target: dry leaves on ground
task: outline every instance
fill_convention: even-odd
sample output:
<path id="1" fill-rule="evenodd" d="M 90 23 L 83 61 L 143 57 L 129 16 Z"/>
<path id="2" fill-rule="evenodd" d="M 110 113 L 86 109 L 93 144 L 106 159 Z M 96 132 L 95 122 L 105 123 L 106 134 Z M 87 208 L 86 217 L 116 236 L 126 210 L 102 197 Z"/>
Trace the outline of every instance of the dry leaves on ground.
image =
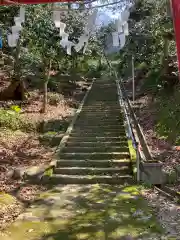
<path id="1" fill-rule="evenodd" d="M 54 153 L 54 148 L 44 145 L 40 142 L 38 133 L 26 133 L 19 130 L 14 132 L 7 129 L 1 129 L 0 134 L 0 192 L 5 192 L 15 196 L 16 200 L 12 205 L 7 205 L 7 208 L 1 209 L 0 218 L 0 224 L 3 228 L 13 221 L 19 214 L 22 210 L 25 205 L 28 204 L 34 200 L 39 192 L 47 189 L 43 186 L 39 185 L 27 184 L 22 180 L 18 180 L 13 179 L 8 175 L 9 171 L 18 167 L 25 168 L 34 166 L 38 166 L 41 164 L 46 164 L 50 162 Z M 38 91 L 34 91 L 31 95 L 30 101 L 22 106 L 22 116 L 32 122 L 37 123 L 40 121 L 60 122 L 65 120 L 66 118 L 68 123 L 71 119 L 79 103 L 82 99 L 85 93 L 85 91 L 81 89 L 88 86 L 83 82 L 80 84 L 82 85 L 80 89 L 74 92 L 74 94 L 66 99 L 62 99 L 56 106 L 47 105 L 47 114 L 40 114 L 40 110 L 42 105 L 42 94 Z"/>

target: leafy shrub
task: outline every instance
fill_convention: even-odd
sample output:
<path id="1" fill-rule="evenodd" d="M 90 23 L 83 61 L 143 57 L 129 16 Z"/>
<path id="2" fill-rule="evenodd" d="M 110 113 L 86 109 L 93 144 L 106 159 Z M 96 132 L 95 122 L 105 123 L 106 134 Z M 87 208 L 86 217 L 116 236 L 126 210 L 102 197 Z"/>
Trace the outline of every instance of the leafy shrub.
<path id="1" fill-rule="evenodd" d="M 21 109 L 20 107 L 16 105 L 12 105 L 11 108 L 11 110 L 16 111 L 14 112 L 18 113 L 22 110 Z"/>
<path id="2" fill-rule="evenodd" d="M 160 77 L 160 70 L 158 69 L 153 69 L 148 72 L 145 80 L 142 87 L 142 91 L 145 91 L 149 92 L 154 93 L 162 88 L 162 83 Z"/>
<path id="3" fill-rule="evenodd" d="M 87 77 L 91 78 L 92 77 L 96 77 L 97 78 L 101 77 L 101 71 L 97 69 L 97 66 L 92 65 L 92 67 L 91 65 L 87 74 Z"/>
<path id="4" fill-rule="evenodd" d="M 59 102 L 63 100 L 63 95 L 61 95 L 57 93 L 48 93 L 48 101 L 50 105 L 54 105 L 57 106 Z"/>
<path id="5" fill-rule="evenodd" d="M 178 134 L 179 136 L 180 123 L 179 119 L 180 111 L 180 89 L 177 88 L 175 92 L 170 96 L 163 95 L 159 95 L 159 97 L 156 104 L 157 104 L 156 108 L 158 109 L 158 114 L 157 116 L 158 120 L 155 128 L 158 135 L 158 136 L 166 138 L 172 143 L 175 143 L 177 140 L 179 143 Z"/>
<path id="6" fill-rule="evenodd" d="M 35 124 L 34 124 L 30 122 L 25 119 L 23 119 L 21 115 L 17 112 L 12 110 L 8 110 L 0 109 L 0 127 L 4 128 L 8 128 L 14 131 L 21 129 L 22 130 L 26 131 L 30 131 L 35 130 L 36 127 Z M 18 109 L 16 108 L 15 108 L 16 110 Z"/>

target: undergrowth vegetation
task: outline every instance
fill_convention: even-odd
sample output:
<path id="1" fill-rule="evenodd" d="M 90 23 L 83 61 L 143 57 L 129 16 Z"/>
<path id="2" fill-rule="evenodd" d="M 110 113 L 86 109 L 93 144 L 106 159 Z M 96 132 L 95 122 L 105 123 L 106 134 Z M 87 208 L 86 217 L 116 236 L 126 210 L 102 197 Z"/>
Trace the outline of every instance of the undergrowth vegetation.
<path id="1" fill-rule="evenodd" d="M 36 125 L 24 118 L 22 116 L 19 112 L 20 109 L 17 105 L 14 112 L 14 110 L 10 110 L 0 109 L 0 128 L 7 128 L 13 130 L 11 131 L 21 130 L 26 132 L 30 132 L 36 130 Z"/>

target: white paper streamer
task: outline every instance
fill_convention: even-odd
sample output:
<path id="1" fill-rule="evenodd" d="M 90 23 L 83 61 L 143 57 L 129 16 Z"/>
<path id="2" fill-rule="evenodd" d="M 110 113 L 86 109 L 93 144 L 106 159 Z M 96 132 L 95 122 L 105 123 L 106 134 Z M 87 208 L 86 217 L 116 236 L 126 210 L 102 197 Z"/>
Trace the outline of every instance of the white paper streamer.
<path id="1" fill-rule="evenodd" d="M 60 11 L 53 11 L 53 21 L 55 22 L 56 21 L 60 21 L 60 15 L 61 15 Z"/>
<path id="2" fill-rule="evenodd" d="M 127 10 L 124 10 L 121 14 L 122 21 L 123 23 L 128 21 L 130 14 L 131 13 Z"/>
<path id="3" fill-rule="evenodd" d="M 62 40 L 67 41 L 68 41 L 69 34 L 65 32 L 62 34 Z"/>
<path id="4" fill-rule="evenodd" d="M 79 52 L 82 48 L 83 46 L 79 44 L 76 44 L 74 48 L 76 51 L 77 52 Z"/>
<path id="5" fill-rule="evenodd" d="M 78 44 L 76 44 L 75 49 L 78 53 L 83 47 L 83 52 L 84 54 L 87 48 L 88 42 L 91 34 L 94 29 L 95 25 L 95 23 L 98 11 L 99 10 L 95 9 L 92 14 L 88 16 L 88 18 L 87 23 L 85 27 L 84 32 L 79 38 L 79 40 Z"/>
<path id="6" fill-rule="evenodd" d="M 128 37 L 129 33 L 128 23 L 126 22 L 123 27 L 124 33 L 126 37 L 127 35 Z"/>
<path id="7" fill-rule="evenodd" d="M 112 34 L 113 46 L 117 47 L 118 45 L 119 47 L 119 39 L 118 32 L 112 32 Z"/>
<path id="8" fill-rule="evenodd" d="M 20 25 L 21 26 L 14 25 L 16 26 L 12 26 L 12 34 L 20 33 L 18 32 L 22 30 L 22 26 Z"/>
<path id="9" fill-rule="evenodd" d="M 14 17 L 14 21 L 16 26 L 21 26 L 22 20 L 20 17 Z"/>
<path id="10" fill-rule="evenodd" d="M 70 42 L 72 41 L 69 41 L 67 47 L 67 54 L 70 55 L 71 55 L 72 46 L 74 46 L 74 43 Z"/>
<path id="11" fill-rule="evenodd" d="M 25 8 L 24 7 L 20 7 L 19 17 L 20 17 L 22 23 L 26 22 L 25 21 Z"/>
<path id="12" fill-rule="evenodd" d="M 126 34 L 123 33 L 119 34 L 120 45 L 122 49 L 123 48 L 125 44 L 125 35 Z"/>
<path id="13" fill-rule="evenodd" d="M 17 43 L 17 36 L 12 34 L 10 34 L 6 37 L 8 37 L 8 45 L 11 47 L 16 47 Z"/>
<path id="14" fill-rule="evenodd" d="M 121 19 L 117 19 L 115 22 L 116 26 L 116 31 L 119 33 L 123 32 L 123 27 Z"/>
<path id="15" fill-rule="evenodd" d="M 78 40 L 79 40 L 77 44 L 75 44 L 68 40 L 68 38 L 69 34 L 65 32 L 66 24 L 60 21 L 60 17 L 61 13 L 60 11 L 53 11 L 53 20 L 55 24 L 56 27 L 60 29 L 59 32 L 60 37 L 62 37 L 62 39 L 60 41 L 60 45 L 64 48 L 66 48 L 67 54 L 70 55 L 71 55 L 72 46 L 74 46 L 75 49 L 78 53 L 84 46 L 83 53 L 84 53 L 87 47 L 89 38 L 90 37 L 90 33 L 93 31 L 97 15 L 98 10 L 96 9 L 88 18 L 88 19 L 84 32 L 85 33 L 81 35 Z"/>
<path id="16" fill-rule="evenodd" d="M 17 41 L 19 38 L 19 33 L 15 33 L 11 35 L 13 35 L 13 39 L 14 37 Z"/>
<path id="17" fill-rule="evenodd" d="M 60 37 L 61 35 L 62 37 L 65 32 L 64 31 L 66 27 L 66 24 L 62 22 L 60 22 L 60 28 L 59 26 L 60 30 Z"/>
<path id="18" fill-rule="evenodd" d="M 19 14 L 19 16 L 15 17 L 14 18 L 15 25 L 11 27 L 12 33 L 7 36 L 8 40 L 8 45 L 11 47 L 15 47 L 17 44 L 17 42 L 19 38 L 19 33 L 22 29 L 22 25 L 21 25 L 24 21 L 25 23 L 25 9 L 24 7 L 20 7 Z"/>
<path id="19" fill-rule="evenodd" d="M 68 43 L 68 40 L 64 39 L 63 39 L 61 41 L 60 39 L 60 44 L 63 48 L 67 48 L 66 47 Z"/>

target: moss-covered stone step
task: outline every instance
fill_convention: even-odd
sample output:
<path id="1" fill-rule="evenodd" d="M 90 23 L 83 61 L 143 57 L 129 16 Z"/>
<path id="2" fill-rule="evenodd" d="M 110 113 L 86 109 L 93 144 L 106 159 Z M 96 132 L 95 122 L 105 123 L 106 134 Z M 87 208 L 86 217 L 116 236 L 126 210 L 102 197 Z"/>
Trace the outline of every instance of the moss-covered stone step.
<path id="1" fill-rule="evenodd" d="M 120 132 L 113 132 L 115 133 L 107 132 L 99 132 L 101 133 L 95 132 L 89 133 L 83 132 L 85 133 L 79 132 L 72 132 L 71 134 L 70 132 L 70 137 L 79 137 L 83 136 L 83 137 L 85 136 L 90 138 L 92 137 L 96 138 L 94 137 L 117 137 L 122 136 L 126 137 L 126 133 L 124 132 L 118 133 Z"/>
<path id="2" fill-rule="evenodd" d="M 112 123 L 116 121 L 121 120 L 121 117 L 117 116 L 118 115 L 112 116 L 114 115 L 110 116 L 107 116 L 103 115 L 99 116 L 93 115 L 95 116 L 91 115 L 87 115 L 87 114 L 82 115 L 84 114 L 80 115 L 78 119 L 85 120 L 89 119 L 90 120 L 95 120 L 96 118 L 97 122 L 99 119 L 99 121 L 104 120 L 112 122 Z"/>
<path id="3" fill-rule="evenodd" d="M 83 130 L 85 131 L 81 130 L 75 130 L 71 132 L 70 136 L 77 136 L 81 135 L 80 136 L 84 135 L 91 136 L 116 136 L 114 137 L 118 136 L 117 137 L 120 135 L 122 136 L 122 135 L 126 136 L 126 134 L 125 130 L 117 131 L 119 130 L 115 131 L 92 131 L 94 130 L 90 131 L 86 131 L 86 129 Z"/>
<path id="4" fill-rule="evenodd" d="M 92 128 L 94 127 L 90 128 L 78 127 L 78 128 L 76 127 L 74 128 L 73 133 L 76 132 L 81 132 L 92 133 L 96 132 L 97 133 L 103 132 L 107 132 L 111 133 L 109 132 L 116 133 L 114 132 L 122 133 L 120 132 L 124 133 L 125 132 L 125 128 L 123 127 L 119 127 L 112 129 L 108 126 L 109 127 L 104 128 L 106 127 L 103 128 L 97 127 Z"/>
<path id="5" fill-rule="evenodd" d="M 75 136 L 70 136 L 68 140 L 68 142 L 89 142 L 87 141 L 94 142 L 98 142 L 102 143 L 107 142 L 113 142 L 111 143 L 116 142 L 127 141 L 127 137 L 125 136 L 111 137 L 113 136 L 93 136 L 93 137 L 81 135 L 82 136 L 73 137 Z"/>
<path id="6" fill-rule="evenodd" d="M 107 118 L 103 117 L 99 118 L 91 117 L 92 118 L 88 117 L 84 117 L 86 116 L 77 118 L 76 122 L 77 121 L 79 123 L 83 123 L 83 121 L 87 121 L 90 120 L 91 120 L 94 125 L 94 121 L 96 121 L 96 123 L 100 125 L 100 124 L 104 122 L 104 123 L 109 124 L 107 123 L 114 125 L 118 124 L 116 123 L 123 124 L 124 124 L 124 120 L 120 117 L 121 118 L 116 117 L 118 118 Z M 89 121 L 90 125 L 92 123 Z"/>
<path id="7" fill-rule="evenodd" d="M 93 113 L 95 112 L 100 114 L 101 112 L 101 115 L 103 110 L 103 113 L 115 112 L 119 114 L 120 113 L 122 113 L 122 110 L 118 107 L 120 106 L 114 105 L 109 106 L 103 105 L 96 105 L 96 104 L 92 106 L 89 105 L 89 106 L 84 105 L 86 106 L 83 106 L 82 111 L 93 112 Z"/>
<path id="8" fill-rule="evenodd" d="M 130 158 L 130 156 L 129 152 L 123 152 L 119 153 L 119 152 L 110 153 L 106 153 L 102 152 L 103 153 L 98 152 L 88 153 L 80 153 L 76 152 L 78 153 L 60 153 L 59 156 L 61 159 L 74 160 L 94 160 L 92 159 L 99 160 L 111 160 L 115 159 L 118 160 L 122 159 L 126 159 Z"/>
<path id="9" fill-rule="evenodd" d="M 130 159 L 114 160 L 87 160 L 66 160 L 62 159 L 57 161 L 57 167 L 99 167 L 103 168 L 108 167 L 115 167 L 130 166 Z"/>
<path id="10" fill-rule="evenodd" d="M 104 184 L 121 184 L 126 182 L 128 183 L 132 183 L 133 181 L 132 177 L 130 174 L 124 175 L 103 175 L 105 176 L 99 175 L 70 175 L 54 174 L 49 178 L 49 182 L 53 184 L 95 184 L 99 183 Z"/>
<path id="11" fill-rule="evenodd" d="M 117 108 L 112 107 L 111 109 L 102 108 L 98 108 L 98 109 L 97 111 L 97 107 L 91 108 L 85 108 L 85 107 L 82 109 L 82 113 L 92 113 L 94 115 L 101 115 L 101 117 L 103 112 L 104 115 L 111 114 L 119 116 L 121 115 L 122 117 L 122 115 L 121 111 L 119 107 Z"/>
<path id="12" fill-rule="evenodd" d="M 122 121 L 116 120 L 118 121 L 110 121 L 106 120 L 96 121 L 95 119 L 93 120 L 77 120 L 75 124 L 75 127 L 78 126 L 84 127 L 85 128 L 89 126 L 98 126 L 100 127 L 105 126 L 103 127 L 107 126 L 114 125 L 118 127 L 119 126 L 124 126 L 124 122 Z"/>
<path id="13" fill-rule="evenodd" d="M 86 126 L 88 127 L 80 126 L 75 126 L 73 131 L 75 132 L 76 131 L 94 132 L 96 131 L 97 132 L 105 132 L 103 131 L 110 132 L 115 132 L 120 131 L 118 132 L 123 132 L 125 131 L 125 127 L 122 125 L 117 125 L 116 127 L 112 127 L 112 129 L 110 125 L 108 125 L 106 126 L 101 127 L 97 126 L 90 126 L 92 127 Z"/>
<path id="14" fill-rule="evenodd" d="M 130 169 L 129 166 L 123 166 L 119 167 L 109 168 L 111 167 L 104 168 L 100 168 L 94 167 L 96 168 L 88 167 L 60 167 L 55 169 L 54 173 L 57 174 L 75 175 L 109 175 L 120 174 L 118 175 L 128 174 L 130 173 Z"/>
<path id="15" fill-rule="evenodd" d="M 71 140 L 67 141 L 66 146 L 73 147 L 83 147 L 81 148 L 88 147 L 103 147 L 101 148 L 106 147 L 128 147 L 128 142 L 126 141 L 121 141 L 113 142 L 109 141 L 103 142 L 92 142 L 94 141 L 90 142 L 91 141 L 83 142 L 69 141 Z"/>
<path id="16" fill-rule="evenodd" d="M 102 152 L 107 152 L 111 153 L 116 152 L 129 152 L 129 148 L 125 146 L 120 146 L 119 144 L 119 147 L 113 147 L 109 146 L 108 148 L 107 146 L 101 147 L 103 146 L 99 147 L 98 146 L 94 147 L 90 145 L 90 146 L 83 147 L 81 146 L 75 147 L 71 147 L 69 146 L 65 147 L 62 149 L 62 153 L 90 153 L 97 152 L 95 153 Z"/>
<path id="17" fill-rule="evenodd" d="M 122 117 L 123 116 L 118 113 L 111 113 L 113 112 L 106 113 L 102 111 L 102 112 L 101 114 L 94 112 L 90 112 L 84 111 L 83 113 L 83 110 L 80 116 L 81 118 L 84 117 L 88 117 L 95 118 L 93 117 L 98 118 L 103 118 L 101 117 L 113 119 L 114 117 L 114 119 L 118 119 Z"/>
<path id="18" fill-rule="evenodd" d="M 75 123 L 74 128 L 74 129 L 78 128 L 82 129 L 80 128 L 91 129 L 102 129 L 103 132 L 103 130 L 108 128 L 109 129 L 115 130 L 116 129 L 124 129 L 125 125 L 124 127 L 124 123 L 120 124 L 118 121 L 118 123 L 113 125 L 111 124 L 102 125 L 98 123 L 94 124 L 94 125 L 90 123 L 88 124 L 85 123 L 80 125 L 81 124 Z"/>

